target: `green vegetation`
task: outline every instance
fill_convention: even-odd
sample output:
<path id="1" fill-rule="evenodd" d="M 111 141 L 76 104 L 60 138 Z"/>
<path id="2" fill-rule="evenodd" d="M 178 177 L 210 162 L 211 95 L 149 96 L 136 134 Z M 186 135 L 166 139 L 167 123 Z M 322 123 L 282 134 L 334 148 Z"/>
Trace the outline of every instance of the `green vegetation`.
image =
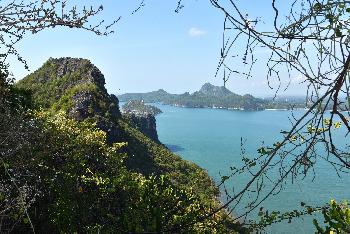
<path id="1" fill-rule="evenodd" d="M 177 188 L 164 176 L 152 176 L 148 179 L 140 174 L 129 172 L 123 164 L 123 158 L 127 156 L 119 151 L 127 144 L 120 143 L 110 146 L 106 144 L 106 133 L 85 122 L 78 122 L 67 118 L 63 112 L 53 115 L 47 112 L 35 112 L 32 117 L 35 117 L 36 126 L 41 130 L 40 134 L 32 135 L 33 139 L 12 158 L 8 158 L 1 168 L 2 188 L 8 188 L 1 192 L 0 200 L 4 201 L 8 196 L 16 191 L 14 187 L 10 187 L 11 181 L 3 172 L 8 172 L 24 170 L 30 173 L 25 176 L 16 178 L 17 185 L 24 184 L 33 190 L 33 204 L 13 210 L 9 213 L 7 222 L 17 222 L 21 224 L 14 230 L 21 231 L 30 221 L 37 232 L 43 233 L 49 229 L 56 232 L 122 232 L 126 231 L 135 232 L 155 231 L 175 228 L 181 224 L 192 222 L 196 224 L 188 227 L 187 231 L 203 230 L 215 227 L 214 220 L 201 224 L 196 222 L 197 218 L 209 211 L 209 204 L 205 204 L 202 199 L 191 191 Z M 31 159 L 25 163 L 21 157 L 29 151 L 31 155 Z M 28 212 L 28 217 L 24 216 L 24 211 Z"/>
<path id="2" fill-rule="evenodd" d="M 136 155 L 133 157 L 128 157 L 126 160 L 128 166 L 131 170 L 139 172 L 146 175 L 150 175 L 154 174 L 159 175 L 168 175 L 172 182 L 176 185 L 184 189 L 189 186 L 193 189 L 194 192 L 201 196 L 206 198 L 206 200 L 217 196 L 218 195 L 218 191 L 212 181 L 208 176 L 206 172 L 195 164 L 182 159 L 163 146 L 154 142 L 137 130 L 133 128 L 125 121 L 120 121 L 119 123 L 125 137 L 124 141 L 128 142 L 128 155 Z"/>
<path id="3" fill-rule="evenodd" d="M 252 110 L 275 109 L 280 109 L 303 108 L 306 106 L 305 101 L 289 102 L 278 100 L 265 100 L 253 97 L 252 95 L 247 94 L 242 96 L 234 93 L 222 86 L 215 86 L 208 83 L 205 83 L 200 90 L 191 94 L 187 92 L 183 94 L 170 94 L 163 90 L 162 89 L 157 91 L 146 93 L 129 93 L 117 96 L 121 101 L 140 100 L 150 103 L 155 103 L 159 102 L 161 103 L 184 107 L 199 108 L 218 108 L 229 109 Z"/>
<path id="4" fill-rule="evenodd" d="M 154 116 L 161 113 L 163 112 L 158 108 L 154 106 L 150 105 L 146 105 L 143 101 L 139 100 L 131 100 L 122 106 L 122 112 L 127 114 L 131 114 L 143 116 L 152 115 Z"/>
<path id="5" fill-rule="evenodd" d="M 330 205 L 324 208 L 323 208 L 322 212 L 324 217 L 324 222 L 327 226 L 324 228 L 321 227 L 317 221 L 318 220 L 314 220 L 314 225 L 316 226 L 318 234 L 319 233 L 325 234 L 332 233 L 350 233 L 350 208 L 348 202 L 345 201 L 339 204 L 334 200 L 331 200 Z"/>
<path id="6" fill-rule="evenodd" d="M 3 218 L 2 231 L 29 232 L 32 228 L 37 233 L 45 233 L 48 229 L 54 232 L 103 233 L 177 232 L 196 233 L 231 233 L 240 226 L 233 223 L 232 218 L 222 211 L 208 218 L 203 218 L 220 204 L 217 199 L 218 191 L 205 171 L 194 164 L 183 160 L 161 145 L 153 141 L 129 124 L 127 118 L 122 118 L 112 96 L 108 94 L 100 84 L 105 83 L 102 75 L 89 61 L 66 58 L 53 60 L 44 64 L 42 68 L 25 78 L 14 86 L 6 79 L 7 73 L 2 74 L 4 78 L 1 84 L 2 97 L 1 108 L 7 111 L 1 112 L 1 140 L 4 146 L 1 150 L 0 179 L 0 207 Z M 34 109 L 30 109 L 23 100 L 33 103 Z M 61 66 L 73 69 L 67 69 L 60 75 Z M 103 131 L 106 125 L 110 131 Z M 46 88 L 52 92 L 52 98 Z M 59 84 L 54 91 L 54 85 Z"/>
<path id="7" fill-rule="evenodd" d="M 31 92 L 36 107 L 40 107 L 50 109 L 55 112 L 59 110 L 67 111 L 79 119 L 94 115 L 94 113 L 111 116 L 115 115 L 118 108 L 118 100 L 111 95 L 108 94 L 104 86 L 104 78 L 100 71 L 92 64 L 88 60 L 80 59 L 71 60 L 62 58 L 63 59 L 50 59 L 39 69 L 17 83 L 16 87 Z M 75 104 L 84 106 L 84 102 L 88 103 L 88 109 L 84 110 L 77 108 L 79 113 L 72 113 Z M 81 103 L 76 103 L 78 99 Z"/>
<path id="8" fill-rule="evenodd" d="M 122 111 L 124 119 L 128 122 L 129 125 L 143 133 L 146 136 L 156 142 L 160 144 L 157 131 L 155 115 L 163 112 L 160 109 L 154 106 L 149 105 L 145 105 L 143 101 L 137 100 L 132 100 L 122 106 Z"/>
<path id="9" fill-rule="evenodd" d="M 146 103 L 153 103 L 162 102 L 166 102 L 166 100 L 174 99 L 178 96 L 175 94 L 170 94 L 164 90 L 163 89 L 159 89 L 159 90 L 146 93 L 128 93 L 121 95 L 117 96 L 120 101 L 126 102 L 132 100 L 142 100 Z"/>
<path id="10" fill-rule="evenodd" d="M 51 60 L 42 68 L 14 87 L 6 66 L 0 62 L 0 211 L 1 217 L 0 232 L 36 233 L 59 232 L 88 233 L 142 232 L 229 233 L 230 219 L 223 213 L 217 213 L 206 220 L 202 219 L 217 203 L 215 196 L 217 192 L 206 173 L 198 167 L 180 159 L 163 147 L 153 142 L 131 126 L 128 119 L 120 116 L 117 99 L 105 91 L 103 76 L 86 60 L 69 62 L 65 59 Z M 280 165 L 281 179 L 274 184 L 274 188 L 283 186 L 292 171 L 294 181 L 299 173 L 304 178 L 314 164 L 310 162 L 325 155 L 316 155 L 310 151 L 318 143 L 322 143 L 327 151 L 326 160 L 331 163 L 336 171 L 349 168 L 349 152 L 341 152 L 332 138 L 332 126 L 337 129 L 344 125 L 350 132 L 348 120 L 341 112 L 349 110 L 349 17 L 350 9 L 348 1 L 315 1 L 294 1 L 289 10 L 272 1 L 273 23 L 260 28 L 260 23 L 270 21 L 260 17 L 252 19 L 246 10 L 242 12 L 235 2 L 209 1 L 213 6 L 224 14 L 223 46 L 217 72 L 224 70 L 223 81 L 227 83 L 226 70 L 249 77 L 257 60 L 252 57 L 262 47 L 271 52 L 266 61 L 268 80 L 275 78 L 281 83 L 282 72 L 286 67 L 289 74 L 301 74 L 308 88 L 307 93 L 315 104 L 305 116 L 295 120 L 293 127 L 285 136 L 284 140 L 269 151 L 261 147 L 259 151 L 261 168 L 238 194 L 247 194 L 250 199 L 248 207 L 257 207 L 263 200 L 259 199 L 260 189 L 267 186 L 260 181 L 274 165 Z M 28 32 L 35 34 L 45 29 L 60 26 L 83 29 L 99 35 L 107 35 L 112 32 L 110 28 L 118 19 L 106 26 L 101 22 L 91 23 L 89 19 L 103 10 L 102 6 L 96 9 L 85 7 L 80 12 L 75 6 L 68 8 L 65 1 L 52 0 L 48 1 L 6 2 L 1 6 L 2 34 L 1 41 L 3 62 L 11 53 L 27 67 L 26 63 L 16 49 L 16 45 Z M 206 107 L 233 108 L 249 110 L 289 107 L 289 104 L 267 103 L 250 95 L 241 96 L 230 93 L 224 88 L 206 87 L 195 94 L 168 95 L 163 89 L 148 95 L 149 101 L 191 107 Z M 318 233 L 349 233 L 349 205 L 345 202 L 339 204 L 333 201 L 322 209 L 326 227 L 322 227 L 315 221 Z M 285 142 L 295 142 L 298 136 L 305 144 L 295 146 L 301 150 L 300 155 L 280 150 Z M 321 126 L 326 109 L 332 109 L 331 118 L 326 120 L 327 129 Z M 300 138 L 301 124 L 305 126 L 311 136 L 307 139 Z M 244 198 L 236 196 L 225 205 L 237 206 Z M 296 163 L 290 166 L 283 165 L 283 161 L 291 155 Z M 237 71 L 231 69 L 231 64 L 237 67 L 237 61 L 242 61 L 244 65 Z M 272 223 L 279 214 L 273 212 L 267 222 Z M 291 212 L 286 218 L 299 217 L 299 212 Z M 244 158 L 249 168 L 258 164 Z M 179 0 L 176 12 L 185 7 Z M 333 121 L 333 116 L 339 117 L 341 122 Z M 282 160 L 276 159 L 275 155 L 283 155 Z M 304 124 L 306 116 L 309 126 Z"/>

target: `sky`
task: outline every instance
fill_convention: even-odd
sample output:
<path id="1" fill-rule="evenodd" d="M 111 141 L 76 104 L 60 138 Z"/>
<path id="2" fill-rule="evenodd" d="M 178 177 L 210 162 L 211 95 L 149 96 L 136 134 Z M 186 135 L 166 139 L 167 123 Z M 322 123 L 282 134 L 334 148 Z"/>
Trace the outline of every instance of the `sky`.
<path id="1" fill-rule="evenodd" d="M 222 77 L 215 74 L 220 55 L 220 51 L 222 44 L 222 33 L 224 16 L 210 4 L 209 0 L 184 0 L 184 8 L 178 13 L 174 12 L 177 6 L 177 0 L 145 0 L 143 7 L 133 14 L 142 1 L 138 0 L 91 0 L 80 1 L 76 0 L 70 2 L 81 7 L 82 3 L 95 6 L 102 4 L 105 10 L 94 20 L 104 19 L 107 23 L 121 17 L 117 24 L 113 26 L 114 33 L 107 37 L 95 35 L 84 30 L 59 28 L 45 30 L 37 34 L 28 34 L 17 46 L 18 52 L 28 61 L 29 71 L 25 70 L 23 65 L 14 59 L 10 59 L 10 68 L 16 78 L 19 79 L 39 68 L 49 57 L 76 57 L 88 59 L 100 69 L 105 76 L 107 89 L 110 93 L 119 94 L 130 92 L 146 92 L 163 89 L 171 93 L 195 92 L 207 81 L 215 85 L 223 85 Z M 252 78 L 246 79 L 232 75 L 227 84 L 227 88 L 236 93 L 241 94 L 249 93 L 261 97 L 273 95 L 275 91 L 268 88 L 266 80 L 266 64 L 257 64 Z M 241 7 L 247 10 L 253 17 L 262 15 L 271 21 L 272 11 L 269 0 L 244 0 Z M 284 95 L 303 95 L 306 90 L 299 88 L 300 77 L 296 76 L 292 78 L 292 83 Z M 239 70 L 242 64 L 234 64 L 235 69 Z M 243 50 L 238 46 L 235 50 Z"/>

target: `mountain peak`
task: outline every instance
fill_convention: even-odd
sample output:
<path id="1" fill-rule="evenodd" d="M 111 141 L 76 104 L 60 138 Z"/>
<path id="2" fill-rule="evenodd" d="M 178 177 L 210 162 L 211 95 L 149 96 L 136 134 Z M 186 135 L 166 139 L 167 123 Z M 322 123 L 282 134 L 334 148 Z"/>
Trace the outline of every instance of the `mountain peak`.
<path id="1" fill-rule="evenodd" d="M 156 91 L 159 93 L 167 94 L 167 93 L 164 89 L 160 89 Z"/>
<path id="2" fill-rule="evenodd" d="M 102 73 L 90 60 L 81 58 L 63 57 L 61 58 L 49 58 L 44 64 L 38 71 L 44 72 L 48 70 L 57 75 L 54 77 L 60 77 L 69 76 L 73 75 L 74 79 L 70 81 L 79 83 L 84 82 L 90 82 L 95 84 L 100 88 L 104 89 L 105 81 L 104 75 Z M 45 76 L 48 78 L 52 78 L 51 74 Z"/>
<path id="3" fill-rule="evenodd" d="M 204 84 L 199 91 L 201 93 L 210 96 L 217 96 L 215 97 L 227 96 L 233 94 L 232 92 L 223 86 L 215 86 L 208 82 Z"/>
<path id="4" fill-rule="evenodd" d="M 96 116 L 103 116 L 108 115 L 115 119 L 120 117 L 120 113 L 118 107 L 118 99 L 113 95 L 109 95 L 105 87 L 105 78 L 101 71 L 87 59 L 65 57 L 63 58 L 51 58 L 47 61 L 41 67 L 18 82 L 17 86 L 31 91 L 35 104 L 44 108 L 50 108 L 56 111 L 63 110 L 67 112 L 72 117 L 78 120 Z"/>

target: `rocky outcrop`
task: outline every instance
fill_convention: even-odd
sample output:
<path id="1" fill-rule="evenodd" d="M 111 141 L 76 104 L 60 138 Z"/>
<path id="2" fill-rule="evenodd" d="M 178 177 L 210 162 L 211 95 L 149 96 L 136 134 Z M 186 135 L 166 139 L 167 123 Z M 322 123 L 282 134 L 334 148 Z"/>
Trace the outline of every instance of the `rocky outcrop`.
<path id="1" fill-rule="evenodd" d="M 119 142 L 124 140 L 124 135 L 121 131 L 118 122 L 122 117 L 119 108 L 119 99 L 114 95 L 108 93 L 105 87 L 105 78 L 101 71 L 87 59 L 75 58 L 68 58 L 51 58 L 39 69 L 16 84 L 20 87 L 27 88 L 29 87 L 37 103 L 42 104 L 43 107 L 47 107 L 55 110 L 65 110 L 69 116 L 79 121 L 90 119 L 96 122 L 97 127 L 107 133 L 107 139 L 109 143 Z M 153 140 L 159 143 L 156 127 L 156 121 L 153 115 L 149 115 L 146 113 L 138 115 L 134 113 L 128 116 L 131 125 Z"/>
<path id="2" fill-rule="evenodd" d="M 90 89 L 91 88 L 78 90 L 71 98 L 72 104 L 68 110 L 68 114 L 72 117 L 78 120 L 83 120 L 89 118 L 95 119 L 97 127 L 107 133 L 107 139 L 109 143 L 119 142 L 122 134 L 121 134 L 117 126 L 116 122 L 121 116 L 119 109 L 119 102 L 116 96 L 112 94 L 108 94 L 105 88 L 105 80 L 104 76 L 100 70 L 88 60 L 84 59 L 64 58 L 60 58 L 58 59 L 50 59 L 49 62 L 57 64 L 57 74 L 62 77 L 73 74 L 79 71 L 79 78 L 77 81 L 76 85 L 94 85 L 97 87 Z"/>
<path id="3" fill-rule="evenodd" d="M 158 143 L 160 143 L 157 132 L 156 125 L 156 120 L 153 114 L 144 115 L 126 114 L 125 113 L 126 118 L 128 118 L 132 126 L 137 129 L 145 135 L 147 136 L 154 141 Z"/>
<path id="4" fill-rule="evenodd" d="M 106 92 L 105 85 L 105 80 L 104 76 L 100 70 L 93 64 L 89 60 L 80 58 L 75 58 L 66 57 L 62 58 L 50 58 L 44 65 L 48 64 L 55 69 L 58 77 L 63 77 L 67 75 L 76 74 L 77 72 L 81 75 L 78 77 L 73 77 L 76 79 L 71 79 L 70 81 L 76 84 L 83 83 L 92 83 L 96 85 L 100 89 Z"/>
<path id="5" fill-rule="evenodd" d="M 133 127 L 134 127 L 140 131 L 154 141 L 158 143 L 160 143 L 158 137 L 156 126 L 156 122 L 155 115 L 162 113 L 162 111 L 158 108 L 154 106 L 150 105 L 146 105 L 143 100 L 130 100 L 130 101 L 123 105 L 122 108 L 122 114 L 127 118 L 128 118 Z"/>
<path id="6" fill-rule="evenodd" d="M 108 93 L 105 87 L 105 78 L 101 71 L 87 59 L 75 58 L 51 58 L 40 68 L 20 81 L 16 85 L 23 88 L 29 88 L 33 95 L 36 102 L 40 105 L 56 110 L 65 110 L 69 116 L 79 121 L 87 119 L 91 119 L 96 122 L 99 128 L 107 133 L 108 143 L 119 142 L 121 134 L 116 123 L 121 117 L 118 98 L 114 95 Z"/>
<path id="7" fill-rule="evenodd" d="M 215 86 L 209 83 L 205 83 L 198 92 L 201 94 L 208 95 L 206 96 L 221 97 L 225 97 L 233 94 L 232 92 L 223 86 Z"/>

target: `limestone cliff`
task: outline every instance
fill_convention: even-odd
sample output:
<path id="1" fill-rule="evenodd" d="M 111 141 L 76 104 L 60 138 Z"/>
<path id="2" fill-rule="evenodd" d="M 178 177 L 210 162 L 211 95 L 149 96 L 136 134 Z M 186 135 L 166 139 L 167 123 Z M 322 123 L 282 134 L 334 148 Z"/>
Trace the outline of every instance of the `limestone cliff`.
<path id="1" fill-rule="evenodd" d="M 154 141 L 160 143 L 159 138 L 158 140 L 158 135 L 156 127 L 156 120 L 154 116 L 155 115 L 150 114 L 146 115 L 126 114 L 123 115 L 127 118 L 128 118 L 132 126 L 139 130 L 141 132 L 148 137 Z"/>
<path id="2" fill-rule="evenodd" d="M 146 105 L 143 101 L 139 100 L 130 100 L 130 101 L 123 105 L 121 110 L 122 110 L 123 115 L 127 118 L 128 118 L 133 127 L 137 128 L 139 130 L 144 134 L 156 142 L 160 143 L 159 142 L 156 125 L 156 122 L 155 115 L 162 113 L 162 111 L 158 108 L 154 106 L 150 105 Z"/>
<path id="3" fill-rule="evenodd" d="M 84 59 L 68 58 L 62 58 L 56 59 L 50 58 L 43 66 L 33 73 L 29 75 L 22 80 L 18 82 L 17 86 L 29 89 L 32 93 L 34 99 L 37 105 L 46 108 L 50 108 L 54 111 L 62 110 L 66 111 L 69 116 L 79 121 L 90 119 L 96 122 L 97 127 L 106 132 L 109 143 L 116 142 L 120 139 L 121 135 L 116 125 L 112 120 L 116 120 L 121 117 L 117 96 L 108 94 L 105 88 L 105 79 L 101 71 L 88 60 Z"/>

